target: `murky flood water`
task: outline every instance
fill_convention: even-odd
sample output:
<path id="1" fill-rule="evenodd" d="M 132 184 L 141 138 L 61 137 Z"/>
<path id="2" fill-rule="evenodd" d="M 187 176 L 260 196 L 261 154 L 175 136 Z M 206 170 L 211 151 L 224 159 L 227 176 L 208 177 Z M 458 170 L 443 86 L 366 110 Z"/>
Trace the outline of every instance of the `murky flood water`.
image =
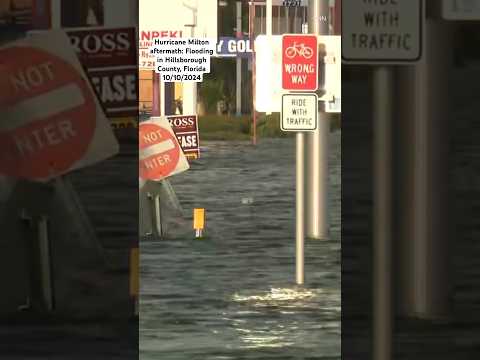
<path id="1" fill-rule="evenodd" d="M 306 286 L 295 287 L 295 139 L 262 140 L 256 148 L 248 143 L 205 142 L 201 159 L 194 162 L 190 170 L 171 179 L 186 215 L 185 225 L 191 227 L 191 214 L 194 207 L 206 208 L 207 224 L 207 236 L 203 239 L 194 239 L 193 231 L 181 234 L 174 231 L 168 240 L 150 240 L 141 243 L 140 347 L 142 360 L 159 359 L 340 359 L 341 278 L 340 207 L 341 156 L 340 131 L 331 134 L 329 216 L 331 227 L 330 240 L 307 240 L 306 245 Z"/>

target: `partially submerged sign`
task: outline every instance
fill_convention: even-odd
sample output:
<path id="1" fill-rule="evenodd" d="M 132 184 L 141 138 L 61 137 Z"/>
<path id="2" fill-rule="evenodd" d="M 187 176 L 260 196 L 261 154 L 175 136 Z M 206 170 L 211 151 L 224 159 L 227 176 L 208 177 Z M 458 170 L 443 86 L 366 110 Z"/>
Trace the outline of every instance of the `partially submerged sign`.
<path id="1" fill-rule="evenodd" d="M 167 118 L 187 159 L 198 159 L 200 156 L 199 135 L 198 126 L 198 119 L 197 115 L 181 115 L 177 116 L 168 116 Z"/>
<path id="2" fill-rule="evenodd" d="M 307 131 L 315 131 L 317 128 L 318 104 L 318 99 L 316 94 L 284 94 L 282 97 L 281 126 L 282 131 L 292 131 L 296 132 Z"/>
<path id="3" fill-rule="evenodd" d="M 189 169 L 189 165 L 172 129 L 166 117 L 157 117 L 140 123 L 139 128 L 139 174 L 142 181 L 149 180 L 158 181 Z"/>
<path id="4" fill-rule="evenodd" d="M 0 125 L 0 173 L 15 177 L 37 180 L 46 180 L 98 162 L 115 155 L 118 151 L 118 144 L 99 103 L 80 64 L 67 36 L 61 32 L 51 32 L 42 34 L 35 34 L 23 40 L 18 41 L 0 49 L 0 106 L 3 116 Z"/>
<path id="5" fill-rule="evenodd" d="M 406 1 L 392 0 L 370 0 L 366 1 L 352 0 L 343 0 L 342 5 L 342 56 L 344 61 L 362 63 L 409 63 L 418 61 L 422 55 L 424 9 L 422 0 L 410 0 Z"/>

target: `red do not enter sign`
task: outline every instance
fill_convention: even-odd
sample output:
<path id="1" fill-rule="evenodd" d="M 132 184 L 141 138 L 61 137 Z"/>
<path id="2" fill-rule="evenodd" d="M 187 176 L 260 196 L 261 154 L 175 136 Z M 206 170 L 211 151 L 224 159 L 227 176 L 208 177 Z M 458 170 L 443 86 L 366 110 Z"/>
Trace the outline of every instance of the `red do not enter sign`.
<path id="1" fill-rule="evenodd" d="M 140 155 L 139 164 L 139 170 L 140 178 L 144 180 L 160 180 L 167 177 L 188 169 L 189 165 L 177 140 L 166 118 L 159 118 L 159 119 L 142 122 L 139 127 L 139 150 Z"/>
<path id="2" fill-rule="evenodd" d="M 92 141 L 96 127 L 96 103 L 88 84 L 76 68 L 66 60 L 38 48 L 22 46 L 0 49 L 0 76 L 3 80 L 0 89 L 0 107 L 4 114 L 0 128 L 0 172 L 14 177 L 33 178 L 49 178 L 66 172 L 78 161 L 84 157 Z"/>

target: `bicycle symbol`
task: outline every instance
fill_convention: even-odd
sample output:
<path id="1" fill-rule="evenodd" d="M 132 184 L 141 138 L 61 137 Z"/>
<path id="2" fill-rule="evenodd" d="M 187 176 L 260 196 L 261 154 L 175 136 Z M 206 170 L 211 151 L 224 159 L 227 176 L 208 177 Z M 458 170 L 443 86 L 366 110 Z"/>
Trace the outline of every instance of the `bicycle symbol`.
<path id="1" fill-rule="evenodd" d="M 313 55 L 313 50 L 312 48 L 307 46 L 306 47 L 304 43 L 298 44 L 295 41 L 294 44 L 286 49 L 285 52 L 286 57 L 290 58 L 290 59 L 294 57 L 298 54 L 298 55 L 303 57 L 306 59 L 310 59 Z"/>

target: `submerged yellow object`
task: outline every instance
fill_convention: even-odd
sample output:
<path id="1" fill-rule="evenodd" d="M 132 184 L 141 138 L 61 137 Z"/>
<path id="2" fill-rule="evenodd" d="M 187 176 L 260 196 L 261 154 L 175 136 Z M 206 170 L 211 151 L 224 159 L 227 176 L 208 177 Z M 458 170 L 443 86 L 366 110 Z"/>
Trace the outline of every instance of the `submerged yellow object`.
<path id="1" fill-rule="evenodd" d="M 194 209 L 193 218 L 193 227 L 196 233 L 196 237 L 202 237 L 202 235 L 205 225 L 205 209 L 203 208 L 196 208 Z"/>
<path id="2" fill-rule="evenodd" d="M 193 228 L 196 230 L 203 230 L 205 226 L 205 209 L 201 208 L 196 208 L 194 209 L 193 224 Z"/>

